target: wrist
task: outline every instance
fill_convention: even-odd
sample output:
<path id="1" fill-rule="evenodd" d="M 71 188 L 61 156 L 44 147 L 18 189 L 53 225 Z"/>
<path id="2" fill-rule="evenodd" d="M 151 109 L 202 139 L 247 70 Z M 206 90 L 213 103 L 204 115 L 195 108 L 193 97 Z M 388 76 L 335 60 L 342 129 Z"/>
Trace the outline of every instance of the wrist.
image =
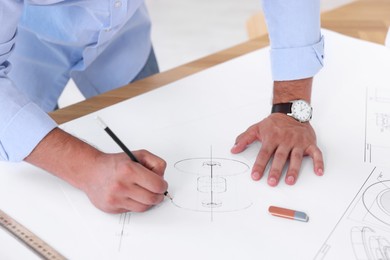
<path id="1" fill-rule="evenodd" d="M 274 81 L 272 104 L 285 103 L 294 100 L 304 100 L 309 103 L 311 102 L 311 94 L 312 84 L 313 78 L 308 78 L 304 79 L 295 80 L 287 81 Z"/>

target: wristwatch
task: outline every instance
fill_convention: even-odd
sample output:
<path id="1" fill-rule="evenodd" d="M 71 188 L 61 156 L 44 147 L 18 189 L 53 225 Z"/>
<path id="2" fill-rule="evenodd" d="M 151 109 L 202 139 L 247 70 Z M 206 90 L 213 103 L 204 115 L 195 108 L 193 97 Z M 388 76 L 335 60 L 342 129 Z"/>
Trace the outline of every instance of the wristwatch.
<path id="1" fill-rule="evenodd" d="M 308 102 L 304 100 L 294 100 L 286 103 L 282 103 L 274 104 L 272 107 L 271 113 L 283 113 L 289 116 L 290 116 L 300 122 L 308 122 L 312 117 L 312 108 Z"/>

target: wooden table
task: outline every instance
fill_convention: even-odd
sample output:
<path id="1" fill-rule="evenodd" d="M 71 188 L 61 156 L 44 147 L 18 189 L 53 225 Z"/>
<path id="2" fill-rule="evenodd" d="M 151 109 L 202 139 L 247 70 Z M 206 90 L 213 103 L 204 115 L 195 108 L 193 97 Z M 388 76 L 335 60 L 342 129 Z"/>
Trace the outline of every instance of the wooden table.
<path id="1" fill-rule="evenodd" d="M 72 105 L 50 113 L 56 122 L 60 124 L 77 118 L 122 101 L 157 88 L 213 66 L 269 45 L 268 35 L 265 35 L 211 55 L 150 77 L 94 97 L 79 103 Z M 390 0 L 360 0 L 334 10 L 322 14 L 322 27 L 328 29 L 350 36 L 365 40 L 383 44 L 390 24 Z"/>

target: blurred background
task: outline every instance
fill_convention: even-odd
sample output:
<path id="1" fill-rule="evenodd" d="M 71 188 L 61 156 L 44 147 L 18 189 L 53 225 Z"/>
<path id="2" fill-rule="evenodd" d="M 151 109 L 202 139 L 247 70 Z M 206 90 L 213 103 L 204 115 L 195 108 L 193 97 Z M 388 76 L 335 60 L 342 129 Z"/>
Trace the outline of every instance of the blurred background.
<path id="1" fill-rule="evenodd" d="M 170 69 L 235 45 L 248 40 L 246 28 L 246 21 L 253 15 L 261 10 L 261 4 L 260 0 L 146 0 L 152 22 L 152 38 L 155 51 L 161 71 Z M 62 107 L 81 101 L 84 99 L 72 81 L 70 81 L 60 99 L 58 104 Z M 321 6 L 322 12 L 332 9 L 351 2 L 354 0 L 321 0 Z"/>

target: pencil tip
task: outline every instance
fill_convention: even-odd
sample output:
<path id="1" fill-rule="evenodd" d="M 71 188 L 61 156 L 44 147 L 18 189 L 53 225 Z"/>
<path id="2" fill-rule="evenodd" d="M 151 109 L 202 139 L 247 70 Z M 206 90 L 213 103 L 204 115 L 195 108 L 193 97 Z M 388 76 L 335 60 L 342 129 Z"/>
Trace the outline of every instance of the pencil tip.
<path id="1" fill-rule="evenodd" d="M 164 191 L 164 195 L 172 201 L 173 199 L 168 192 L 167 190 L 165 193 Z"/>

